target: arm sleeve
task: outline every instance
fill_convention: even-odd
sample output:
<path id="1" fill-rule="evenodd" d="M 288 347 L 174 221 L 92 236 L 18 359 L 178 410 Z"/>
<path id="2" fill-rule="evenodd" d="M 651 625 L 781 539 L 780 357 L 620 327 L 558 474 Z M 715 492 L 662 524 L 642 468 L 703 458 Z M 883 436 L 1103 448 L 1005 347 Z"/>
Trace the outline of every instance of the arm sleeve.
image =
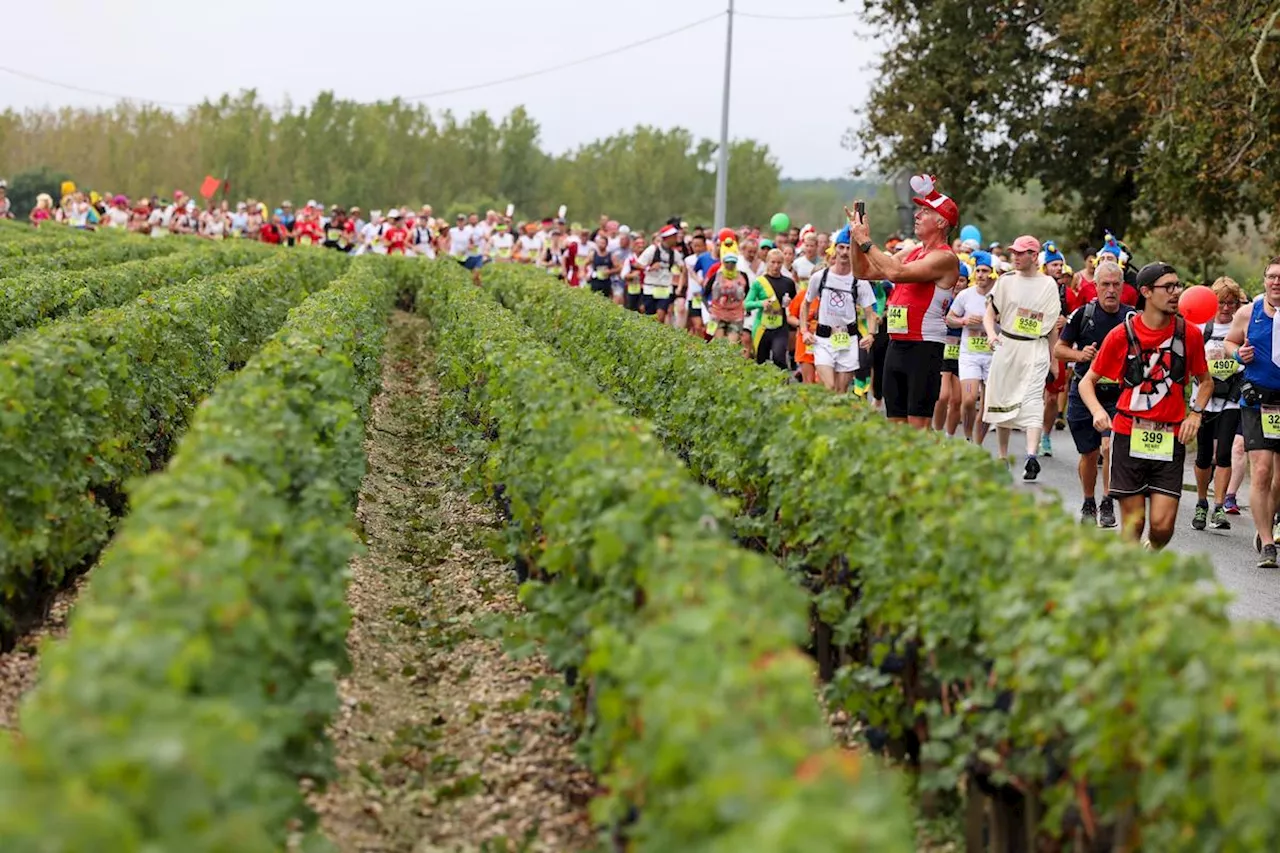
<path id="1" fill-rule="evenodd" d="M 751 311 L 762 309 L 766 301 L 764 291 L 758 279 L 751 283 L 749 292 L 744 302 L 744 310 Z"/>

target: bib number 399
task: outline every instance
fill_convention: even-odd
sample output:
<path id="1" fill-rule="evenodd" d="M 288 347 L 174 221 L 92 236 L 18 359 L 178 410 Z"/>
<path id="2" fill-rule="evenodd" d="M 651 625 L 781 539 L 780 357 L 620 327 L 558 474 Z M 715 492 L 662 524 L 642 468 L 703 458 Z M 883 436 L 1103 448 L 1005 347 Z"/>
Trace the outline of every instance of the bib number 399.
<path id="1" fill-rule="evenodd" d="M 1172 461 L 1174 450 L 1174 435 L 1172 425 L 1139 419 L 1135 420 L 1130 442 L 1130 456 L 1134 458 L 1162 461 Z"/>

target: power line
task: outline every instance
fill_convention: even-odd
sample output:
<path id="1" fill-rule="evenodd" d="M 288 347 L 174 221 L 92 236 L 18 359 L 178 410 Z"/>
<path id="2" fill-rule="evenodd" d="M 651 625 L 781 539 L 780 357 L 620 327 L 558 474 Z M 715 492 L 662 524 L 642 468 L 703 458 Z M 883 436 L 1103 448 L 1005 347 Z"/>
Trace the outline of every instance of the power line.
<path id="1" fill-rule="evenodd" d="M 407 96 L 402 100 L 422 100 L 471 91 L 524 80 L 580 65 L 646 45 L 686 31 L 723 17 L 727 13 L 722 11 L 672 30 L 667 31 L 629 44 L 560 64 L 533 71 L 481 83 L 417 95 Z"/>
<path id="2" fill-rule="evenodd" d="M 187 108 L 194 105 L 179 102 L 140 98 L 88 88 L 53 80 L 8 67 L 0 66 L 0 71 L 35 82 L 82 93 L 119 100 L 134 101 L 164 106 Z"/>
<path id="3" fill-rule="evenodd" d="M 855 17 L 862 17 L 861 13 L 841 13 L 810 15 L 806 16 L 798 15 L 777 15 L 735 12 L 736 16 L 740 17 L 764 20 L 793 21 L 791 22 L 803 21 L 824 20 Z"/>

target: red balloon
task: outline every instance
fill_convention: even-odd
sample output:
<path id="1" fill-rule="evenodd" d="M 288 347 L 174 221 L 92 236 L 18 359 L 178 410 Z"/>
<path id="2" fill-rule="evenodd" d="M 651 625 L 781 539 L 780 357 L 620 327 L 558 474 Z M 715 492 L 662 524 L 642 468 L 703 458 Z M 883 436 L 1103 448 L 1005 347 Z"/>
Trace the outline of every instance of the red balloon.
<path id="1" fill-rule="evenodd" d="M 1203 324 L 1214 318 L 1217 312 L 1218 303 L 1217 298 L 1211 288 L 1203 285 L 1196 285 L 1185 290 L 1180 296 L 1178 302 L 1179 313 L 1190 323 Z"/>

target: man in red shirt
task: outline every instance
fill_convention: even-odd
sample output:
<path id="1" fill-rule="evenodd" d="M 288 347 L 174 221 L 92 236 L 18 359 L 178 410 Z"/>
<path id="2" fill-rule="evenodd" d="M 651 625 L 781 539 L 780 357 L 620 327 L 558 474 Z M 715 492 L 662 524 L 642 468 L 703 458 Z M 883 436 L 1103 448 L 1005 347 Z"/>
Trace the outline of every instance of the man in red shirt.
<path id="1" fill-rule="evenodd" d="M 1110 495 L 1119 501 L 1124 535 L 1137 541 L 1147 527 L 1149 547 L 1160 549 L 1172 539 L 1182 489 L 1186 444 L 1195 437 L 1213 390 L 1201 330 L 1177 315 L 1178 300 L 1183 288 L 1173 267 L 1161 261 L 1144 266 L 1137 275 L 1139 293 L 1146 299 L 1144 309 L 1108 333 L 1085 376 L 1078 382 L 1079 395 L 1092 414 L 1096 430 L 1113 430 Z M 1102 379 L 1121 382 L 1122 390 L 1113 420 L 1097 398 L 1096 383 Z M 1198 393 L 1188 409 L 1184 388 L 1193 378 L 1198 384 Z"/>
<path id="2" fill-rule="evenodd" d="M 393 207 L 388 213 L 389 228 L 383 233 L 383 238 L 386 243 L 388 255 L 404 255 L 409 236 L 409 232 L 403 225 L 400 211 Z"/>

